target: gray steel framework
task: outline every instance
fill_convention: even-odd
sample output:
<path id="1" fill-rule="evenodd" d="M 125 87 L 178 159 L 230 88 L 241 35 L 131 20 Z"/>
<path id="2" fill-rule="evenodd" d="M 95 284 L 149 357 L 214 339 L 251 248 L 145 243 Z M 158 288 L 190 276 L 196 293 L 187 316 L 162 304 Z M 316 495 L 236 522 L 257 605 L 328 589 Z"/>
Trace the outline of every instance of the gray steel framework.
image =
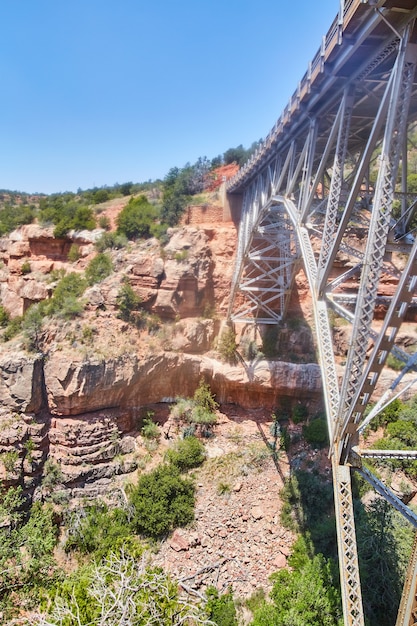
<path id="1" fill-rule="evenodd" d="M 345 625 L 364 625 L 350 479 L 352 467 L 417 528 L 417 516 L 361 464 L 362 460 L 378 453 L 359 448 L 359 437 L 365 426 L 405 388 L 404 373 L 416 369 L 417 355 L 411 357 L 395 345 L 397 333 L 410 305 L 415 303 L 417 280 L 417 243 L 408 231 L 417 207 L 415 196 L 407 193 L 407 137 L 417 118 L 417 87 L 415 79 L 417 56 L 416 0 L 367 2 L 351 0 L 340 3 L 340 11 L 284 112 L 256 153 L 228 184 L 227 191 L 244 195 L 229 314 L 231 321 L 272 325 L 284 319 L 295 277 L 302 263 L 312 297 L 316 338 L 322 375 L 332 464 L 344 617 Z M 351 322 L 350 342 L 342 381 L 337 374 L 329 313 L 335 311 Z M 396 626 L 416 624 L 417 546 L 412 555 Z M 404 362 L 404 370 L 366 419 L 364 413 L 391 351 Z M 380 451 L 379 458 L 416 458 L 417 452 Z M 393 284 L 392 295 L 381 298 L 381 280 L 388 275 Z M 386 307 L 383 322 L 376 322 L 376 305 Z M 395 251 L 402 251 L 402 266 Z M 343 296 L 342 290 L 349 290 L 350 297 Z M 336 269 L 345 263 L 345 270 Z"/>

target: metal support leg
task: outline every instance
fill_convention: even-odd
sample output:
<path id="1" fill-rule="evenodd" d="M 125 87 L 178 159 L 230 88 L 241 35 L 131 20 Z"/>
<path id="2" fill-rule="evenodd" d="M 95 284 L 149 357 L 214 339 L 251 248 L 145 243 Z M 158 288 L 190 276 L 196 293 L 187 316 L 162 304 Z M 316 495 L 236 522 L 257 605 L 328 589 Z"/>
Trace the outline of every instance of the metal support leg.
<path id="1" fill-rule="evenodd" d="M 333 455 L 333 476 L 335 503 L 340 573 L 344 619 L 344 626 L 364 626 L 364 621 L 358 561 L 352 497 L 350 467 L 339 465 L 335 459 L 337 455 Z"/>

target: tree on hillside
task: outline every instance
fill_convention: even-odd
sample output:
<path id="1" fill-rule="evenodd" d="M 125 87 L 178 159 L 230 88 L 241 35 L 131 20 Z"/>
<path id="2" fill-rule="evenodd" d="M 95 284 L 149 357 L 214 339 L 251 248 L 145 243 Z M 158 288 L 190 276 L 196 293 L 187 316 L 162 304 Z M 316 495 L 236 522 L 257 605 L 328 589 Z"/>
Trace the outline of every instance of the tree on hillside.
<path id="1" fill-rule="evenodd" d="M 181 169 L 177 167 L 171 168 L 164 180 L 161 217 L 164 222 L 171 226 L 177 224 L 186 206 L 190 201 L 191 196 L 202 192 L 207 184 L 208 174 L 211 169 L 211 164 L 207 157 L 200 157 L 193 165 L 187 164 Z"/>

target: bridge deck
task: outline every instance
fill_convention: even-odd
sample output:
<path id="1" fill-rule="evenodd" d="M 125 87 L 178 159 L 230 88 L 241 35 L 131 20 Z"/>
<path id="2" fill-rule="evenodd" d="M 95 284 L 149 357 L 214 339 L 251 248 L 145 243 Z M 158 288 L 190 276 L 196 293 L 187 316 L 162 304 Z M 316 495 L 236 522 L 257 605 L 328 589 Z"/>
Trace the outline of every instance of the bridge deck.
<path id="1" fill-rule="evenodd" d="M 392 70 L 398 40 L 395 31 L 400 30 L 403 24 L 410 19 L 410 12 L 417 13 L 414 0 L 388 0 L 378 3 L 380 8 L 370 10 L 369 4 L 356 0 L 345 2 L 343 16 L 337 16 L 323 41 L 322 47 L 318 51 L 283 112 L 266 138 L 252 157 L 227 184 L 227 193 L 240 193 L 278 150 L 284 149 L 287 142 L 293 139 L 314 116 L 320 119 L 320 134 L 323 138 L 323 147 L 330 128 L 333 123 L 340 100 L 340 95 L 347 81 L 356 76 L 359 89 L 365 75 L 370 79 L 362 85 L 363 97 L 358 99 L 352 117 L 350 139 L 348 149 L 352 151 L 361 147 L 366 140 L 375 116 L 388 75 Z M 410 104 L 409 119 L 417 119 L 417 89 L 414 88 Z M 375 60 L 370 64 L 369 59 L 378 59 L 377 66 Z M 389 13 L 389 24 L 384 20 Z M 368 118 L 369 124 L 363 123 Z"/>

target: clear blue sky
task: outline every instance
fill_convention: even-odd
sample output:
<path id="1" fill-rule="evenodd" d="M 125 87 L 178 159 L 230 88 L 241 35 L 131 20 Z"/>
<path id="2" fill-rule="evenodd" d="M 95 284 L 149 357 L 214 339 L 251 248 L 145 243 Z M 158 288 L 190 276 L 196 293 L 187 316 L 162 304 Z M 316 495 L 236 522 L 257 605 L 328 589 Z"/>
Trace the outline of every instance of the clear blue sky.
<path id="1" fill-rule="evenodd" d="M 339 8 L 339 0 L 108 0 L 3 0 L 0 7 L 0 72 L 2 87 L 0 102 L 0 188 L 24 191 L 50 193 L 131 181 L 138 182 L 164 177 L 171 167 L 194 163 L 199 156 L 214 157 L 239 144 L 249 147 L 252 142 L 266 136 L 295 90 Z"/>

